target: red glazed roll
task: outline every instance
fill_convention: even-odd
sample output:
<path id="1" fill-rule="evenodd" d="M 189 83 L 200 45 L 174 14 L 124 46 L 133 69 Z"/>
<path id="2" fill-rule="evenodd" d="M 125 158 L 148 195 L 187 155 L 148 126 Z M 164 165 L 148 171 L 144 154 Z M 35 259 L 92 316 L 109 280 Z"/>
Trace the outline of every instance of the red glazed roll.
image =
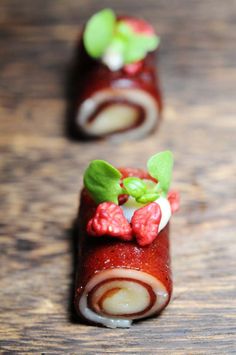
<path id="1" fill-rule="evenodd" d="M 162 107 L 161 95 L 156 70 L 155 55 L 157 44 L 157 38 L 152 27 L 144 21 L 128 17 L 115 18 L 115 26 L 121 24 L 126 26 L 125 32 L 129 27 L 131 31 L 136 37 L 126 40 L 122 33 L 117 35 L 114 40 L 104 51 L 99 57 L 95 57 L 88 53 L 85 39 L 86 29 L 80 44 L 78 58 L 79 56 L 78 75 L 78 87 L 75 105 L 73 115 L 73 129 L 79 136 L 87 138 L 108 138 L 115 140 L 138 139 L 152 132 L 158 124 Z M 150 50 L 143 51 L 142 54 L 135 56 L 137 51 L 133 45 L 134 40 L 138 43 L 139 34 L 141 39 L 148 38 L 156 39 L 156 45 L 154 43 Z M 102 14 L 107 11 L 112 10 L 103 10 Z M 134 58 L 142 58 L 137 60 Z"/>
<path id="2" fill-rule="evenodd" d="M 136 239 L 126 230 L 125 238 L 121 239 L 116 235 L 101 235 L 89 234 L 93 230 L 88 228 L 98 212 L 99 206 L 113 204 L 109 203 L 98 204 L 92 199 L 86 188 L 82 190 L 78 220 L 79 230 L 79 261 L 77 275 L 75 298 L 75 308 L 80 316 L 90 322 L 113 328 L 120 327 L 129 327 L 133 321 L 155 315 L 162 311 L 169 303 L 172 291 L 172 283 L 170 263 L 169 236 L 169 221 L 172 205 L 176 207 L 176 197 L 171 199 L 160 197 L 153 203 L 145 204 L 144 208 L 156 206 L 160 209 L 157 232 L 155 238 L 146 242 Z M 120 205 L 113 208 L 122 210 L 126 219 L 130 221 L 130 212 L 134 216 L 136 212 L 143 210 L 136 202 L 135 213 L 132 212 L 134 202 L 130 196 L 120 196 Z M 121 169 L 122 174 L 121 181 L 125 178 L 134 176 L 139 178 L 143 181 L 153 183 L 153 178 L 143 171 L 136 169 Z M 112 220 L 116 219 L 115 213 L 111 217 L 111 224 L 107 230 L 115 230 L 115 225 Z M 151 234 L 153 229 L 149 227 L 153 221 L 149 219 L 147 224 Z M 135 231 L 133 218 L 130 224 Z M 118 221 L 118 225 L 123 223 L 122 217 Z M 101 215 L 106 218 L 105 212 Z"/>
<path id="3" fill-rule="evenodd" d="M 75 304 L 78 314 L 90 322 L 101 324 L 108 327 L 129 327 L 133 320 L 144 318 L 157 314 L 166 307 L 170 299 L 172 290 L 172 285 L 169 250 L 169 226 L 166 226 L 161 232 L 156 240 L 148 246 L 144 247 L 140 247 L 134 242 L 129 242 L 125 243 L 106 239 L 102 240 L 84 238 L 80 229 L 80 236 L 81 250 L 76 292 L 75 300 Z M 81 213 L 80 217 L 83 218 L 83 214 L 82 210 L 87 207 L 81 203 Z"/>

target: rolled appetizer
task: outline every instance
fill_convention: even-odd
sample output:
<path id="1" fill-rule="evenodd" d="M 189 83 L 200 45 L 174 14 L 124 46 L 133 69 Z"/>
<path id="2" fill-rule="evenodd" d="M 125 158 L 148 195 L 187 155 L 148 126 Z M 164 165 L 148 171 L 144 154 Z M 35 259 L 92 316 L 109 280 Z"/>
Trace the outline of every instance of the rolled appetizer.
<path id="1" fill-rule="evenodd" d="M 159 122 L 162 105 L 161 97 L 156 70 L 155 53 L 159 44 L 159 40 L 152 26 L 143 20 L 127 16 L 117 17 L 111 9 L 104 9 L 91 17 L 86 24 L 80 40 L 78 58 L 76 92 L 71 120 L 73 133 L 79 137 L 86 138 L 109 138 L 117 141 L 129 139 L 138 139 L 152 132 Z"/>
<path id="2" fill-rule="evenodd" d="M 172 152 L 166 151 L 155 155 L 149 159 L 147 164 L 148 172 L 139 169 L 127 168 L 117 169 L 103 160 L 96 160 L 92 161 L 85 172 L 84 179 L 84 187 L 82 191 L 78 219 L 78 236 L 79 250 L 75 296 L 75 307 L 78 315 L 89 322 L 112 328 L 120 327 L 125 328 L 130 327 L 132 321 L 156 315 L 164 309 L 170 300 L 172 289 L 169 246 L 169 221 L 172 213 L 178 209 L 179 203 L 179 197 L 177 192 L 169 190 L 173 161 Z"/>

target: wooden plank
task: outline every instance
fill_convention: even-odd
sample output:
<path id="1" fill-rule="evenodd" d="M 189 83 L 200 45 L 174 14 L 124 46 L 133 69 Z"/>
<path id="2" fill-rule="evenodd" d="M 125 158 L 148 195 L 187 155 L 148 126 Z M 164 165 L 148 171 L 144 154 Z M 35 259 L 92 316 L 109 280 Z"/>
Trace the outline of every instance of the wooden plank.
<path id="1" fill-rule="evenodd" d="M 1 236 L 0 241 L 1 258 L 0 273 L 1 278 L 0 335 L 2 353 L 91 354 L 117 353 L 138 354 L 234 354 L 236 350 L 235 301 L 236 297 L 235 194 L 235 98 L 236 60 L 235 43 L 236 37 L 235 0 L 199 2 L 195 0 L 175 2 L 169 0 L 157 2 L 153 0 L 136 3 L 123 0 L 114 3 L 114 8 L 122 13 L 131 13 L 150 20 L 162 37 L 159 64 L 165 97 L 165 116 L 160 131 L 141 141 L 112 146 L 106 142 L 81 143 L 69 141 L 63 129 L 66 108 L 65 83 L 79 29 L 88 16 L 100 8 L 110 5 L 104 0 L 99 2 L 70 0 L 65 2 L 53 1 L 30 1 L 2 0 L 0 4 L 1 35 L 0 40 L 0 98 L 1 102 L 0 159 Z M 173 149 L 176 158 L 174 186 L 181 191 L 182 209 L 172 220 L 172 259 L 175 287 L 172 303 L 159 318 L 139 322 L 128 330 L 114 330 L 88 326 L 76 323 L 70 310 L 73 285 L 73 237 L 72 228 L 78 204 L 78 191 L 82 182 L 82 173 L 89 160 L 96 158 L 106 159 L 117 165 L 145 166 L 146 159 L 155 152 L 167 148 Z"/>

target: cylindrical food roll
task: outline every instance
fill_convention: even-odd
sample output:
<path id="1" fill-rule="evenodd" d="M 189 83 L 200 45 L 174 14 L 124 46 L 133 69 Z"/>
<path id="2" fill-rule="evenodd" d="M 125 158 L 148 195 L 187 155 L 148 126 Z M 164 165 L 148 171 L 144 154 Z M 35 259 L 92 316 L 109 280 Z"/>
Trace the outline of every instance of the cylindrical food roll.
<path id="1" fill-rule="evenodd" d="M 138 139 L 152 132 L 159 122 L 162 106 L 161 94 L 156 69 L 155 55 L 158 40 L 152 27 L 144 21 L 128 17 L 119 17 L 114 20 L 114 34 L 109 43 L 100 55 L 93 55 L 93 51 L 88 53 L 90 47 L 85 38 L 92 38 L 91 31 L 95 31 L 94 26 L 90 26 L 90 21 L 86 27 L 79 46 L 77 73 L 78 80 L 74 105 L 71 120 L 72 129 L 78 137 L 89 138 L 107 138 L 118 141 L 129 139 Z M 151 45 L 145 49 L 145 40 Z M 85 37 L 88 26 L 89 35 Z M 103 10 L 102 14 L 108 10 Z"/>
<path id="2" fill-rule="evenodd" d="M 134 241 L 128 242 L 116 241 L 104 238 L 102 241 L 85 237 L 83 241 L 81 239 L 81 250 L 79 263 L 77 285 L 76 289 L 75 306 L 78 314 L 88 321 L 94 323 L 113 328 L 120 327 L 125 328 L 130 326 L 133 320 L 144 318 L 157 314 L 166 307 L 171 297 L 172 285 L 169 250 L 169 226 L 166 226 L 159 234 L 158 238 L 148 246 L 144 247 L 140 247 Z M 82 233 L 79 238 L 83 239 Z"/>
<path id="3" fill-rule="evenodd" d="M 119 195 L 119 206 L 106 202 L 98 205 L 85 187 L 81 194 L 80 207 L 78 219 L 79 251 L 75 299 L 75 308 L 80 316 L 90 322 L 113 328 L 120 327 L 124 328 L 130 326 L 133 320 L 149 317 L 157 314 L 165 308 L 170 300 L 172 289 L 172 282 L 170 264 L 169 237 L 169 221 L 171 214 L 173 198 L 169 202 L 168 198 L 158 197 L 155 202 L 144 205 L 136 202 L 131 196 Z M 153 179 L 146 173 L 137 169 L 120 169 L 122 175 L 121 180 L 135 176 L 143 181 L 153 183 Z M 140 221 L 140 215 L 144 224 L 138 224 L 142 235 L 148 234 L 145 241 L 139 239 L 135 240 L 131 233 L 137 233 L 137 220 Z M 99 217 L 101 223 L 99 227 L 103 228 L 108 220 L 107 233 L 103 231 L 99 234 L 94 233 Z M 115 231 L 123 226 L 125 219 L 127 223 L 122 230 L 123 236 L 121 240 Z M 148 215 L 145 209 L 149 208 L 157 207 L 157 215 L 153 211 Z M 157 226 L 155 238 L 149 238 L 155 228 L 157 220 Z M 98 213 L 99 208 L 101 208 L 97 220 L 94 216 Z M 109 215 L 113 209 L 108 210 L 112 205 L 115 212 Z M 112 229 L 114 233 L 109 235 Z"/>

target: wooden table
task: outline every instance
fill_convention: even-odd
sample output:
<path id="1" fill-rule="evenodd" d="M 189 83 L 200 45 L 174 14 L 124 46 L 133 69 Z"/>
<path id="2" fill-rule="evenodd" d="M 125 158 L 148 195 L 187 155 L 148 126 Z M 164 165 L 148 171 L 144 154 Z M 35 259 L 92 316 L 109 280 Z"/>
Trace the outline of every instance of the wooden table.
<path id="1" fill-rule="evenodd" d="M 235 153 L 236 11 L 236 0 L 172 1 L 148 0 L 144 2 L 122 0 L 114 2 L 114 10 L 144 17 L 153 23 L 162 40 L 159 61 L 162 84 L 165 95 L 165 109 L 164 120 L 159 132 L 140 142 L 111 146 L 108 142 L 80 143 L 66 138 L 64 127 L 66 105 L 65 82 L 80 26 L 91 14 L 101 8 L 109 5 L 110 1 L 1 0 L 0 5 L 1 37 L 0 41 L 1 129 L 0 133 L 1 167 L 1 237 L 0 241 L 1 259 L 1 292 L 0 313 L 2 353 L 87 354 L 236 354 L 236 302 L 235 183 Z M 72 226 L 76 213 L 83 172 L 89 160 L 96 158 L 106 159 L 114 164 L 144 167 L 148 157 L 156 152 L 168 148 L 174 151 L 176 161 L 173 185 L 181 191 L 182 209 L 172 220 L 172 255 L 175 287 L 172 303 L 160 317 L 136 324 L 129 330 L 114 330 L 82 325 L 74 321 L 70 311 L 73 276 Z"/>

